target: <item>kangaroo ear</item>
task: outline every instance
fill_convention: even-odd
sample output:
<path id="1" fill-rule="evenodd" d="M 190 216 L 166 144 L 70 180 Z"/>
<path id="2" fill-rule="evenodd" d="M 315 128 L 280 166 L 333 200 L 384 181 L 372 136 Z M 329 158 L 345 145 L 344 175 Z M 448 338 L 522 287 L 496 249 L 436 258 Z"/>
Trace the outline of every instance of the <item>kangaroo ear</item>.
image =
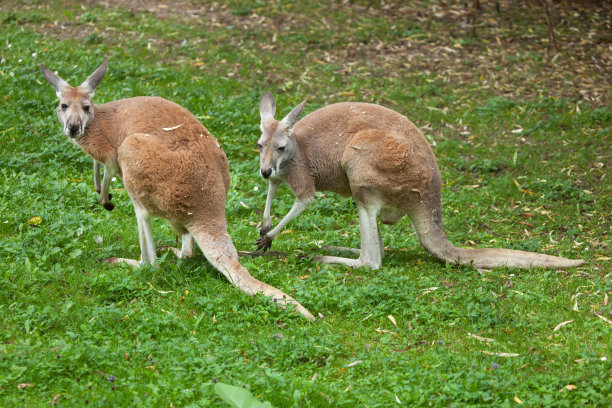
<path id="1" fill-rule="evenodd" d="M 60 97 L 62 93 L 66 88 L 70 86 L 69 84 L 47 68 L 44 64 L 41 64 L 40 67 L 43 74 L 46 80 L 55 88 L 57 96 Z"/>
<path id="2" fill-rule="evenodd" d="M 292 128 L 298 120 L 302 112 L 304 106 L 306 102 L 305 98 L 301 103 L 292 110 L 282 121 L 283 122 L 288 125 L 289 128 Z"/>
<path id="3" fill-rule="evenodd" d="M 262 96 L 259 106 L 260 110 L 261 121 L 272 120 L 274 119 L 275 112 L 276 106 L 275 100 L 270 92 L 265 92 Z"/>
<path id="4" fill-rule="evenodd" d="M 104 77 L 107 69 L 108 63 L 108 57 L 105 57 L 104 62 L 88 77 L 86 81 L 81 84 L 81 87 L 85 89 L 85 90 L 89 95 L 91 99 L 94 94 L 94 90 Z"/>

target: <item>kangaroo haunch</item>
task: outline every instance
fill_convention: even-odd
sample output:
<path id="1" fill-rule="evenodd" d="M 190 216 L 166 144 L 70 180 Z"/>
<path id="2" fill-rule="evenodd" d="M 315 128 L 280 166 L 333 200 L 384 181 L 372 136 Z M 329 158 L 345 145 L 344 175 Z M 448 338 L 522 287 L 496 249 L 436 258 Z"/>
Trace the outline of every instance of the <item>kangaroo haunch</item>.
<path id="1" fill-rule="evenodd" d="M 393 224 L 406 214 L 411 220 L 421 243 L 434 257 L 447 262 L 471 265 L 475 267 L 496 267 L 503 266 L 527 268 L 536 266 L 562 268 L 581 265 L 584 261 L 509 249 L 468 249 L 456 247 L 447 240 L 442 224 L 441 177 L 433 151 L 420 130 L 404 116 L 381 106 L 367 103 L 337 103 L 317 110 L 298 121 L 305 102 L 301 103 L 280 121 L 274 119 L 276 105 L 271 93 L 265 93 L 260 100 L 261 127 L 262 135 L 258 142 L 261 175 L 270 181 L 258 249 L 266 250 L 290 220 L 302 213 L 313 199 L 316 191 L 323 190 L 354 197 L 358 210 L 360 226 L 361 249 L 347 249 L 360 255 L 358 259 L 330 256 L 315 256 L 314 261 L 378 268 L 382 266 L 383 246 L 377 222 L 377 214 L 384 224 Z M 270 215 L 272 201 L 278 186 L 285 181 L 292 190 L 296 198 L 290 210 L 273 230 Z"/>
<path id="2" fill-rule="evenodd" d="M 218 142 L 188 110 L 170 101 L 157 97 L 139 97 L 123 99 L 95 106 L 92 101 L 95 88 L 105 76 L 108 59 L 80 86 L 73 87 L 41 64 L 41 69 L 46 79 L 56 90 L 59 98 L 58 117 L 68 139 L 105 168 L 101 197 L 108 196 L 108 184 L 113 173 L 121 177 L 134 206 L 138 227 L 141 252 L 141 259 L 111 258 L 110 263 L 123 262 L 137 266 L 147 263 L 154 264 L 157 260 L 150 222 L 151 217 L 167 218 L 176 233 L 182 234 L 182 249 L 171 248 L 178 257 L 188 257 L 194 254 L 194 238 L 209 262 L 235 286 L 250 295 L 261 293 L 282 305 L 291 303 L 311 321 L 315 318 L 296 301 L 281 291 L 256 279 L 239 263 L 237 252 L 226 229 L 225 204 L 230 178 L 227 157 Z"/>

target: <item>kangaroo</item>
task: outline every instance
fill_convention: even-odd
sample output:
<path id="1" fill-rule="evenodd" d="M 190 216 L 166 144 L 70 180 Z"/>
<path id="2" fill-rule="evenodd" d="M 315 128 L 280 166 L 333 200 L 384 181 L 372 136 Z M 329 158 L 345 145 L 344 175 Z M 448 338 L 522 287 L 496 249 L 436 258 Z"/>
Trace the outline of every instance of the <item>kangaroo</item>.
<path id="1" fill-rule="evenodd" d="M 55 89 L 59 98 L 58 117 L 67 138 L 99 163 L 106 167 L 101 191 L 107 193 L 112 174 L 120 176 L 133 203 L 138 227 L 141 252 L 140 260 L 121 258 L 109 258 L 108 263 L 124 262 L 139 267 L 144 264 L 155 264 L 157 259 L 150 223 L 151 216 L 166 218 L 176 233 L 182 235 L 182 249 L 171 248 L 179 258 L 194 256 L 194 239 L 209 262 L 232 284 L 249 295 L 261 293 L 283 307 L 291 303 L 308 319 L 314 321 L 315 317 L 299 303 L 281 291 L 256 279 L 239 263 L 237 252 L 226 229 L 225 204 L 230 178 L 227 157 L 218 142 L 188 110 L 170 101 L 157 97 L 137 97 L 118 100 L 95 106 L 93 102 L 94 90 L 104 77 L 108 63 L 107 59 L 79 86 L 73 87 L 41 64 L 42 74 Z"/>
<path id="2" fill-rule="evenodd" d="M 354 267 L 368 266 L 377 270 L 382 265 L 383 245 L 377 222 L 377 214 L 384 224 L 393 224 L 406 215 L 410 218 L 421 243 L 428 252 L 442 261 L 482 268 L 488 268 L 504 266 L 526 268 L 537 266 L 563 268 L 581 265 L 584 261 L 509 249 L 470 249 L 458 248 L 448 241 L 442 226 L 441 177 L 433 151 L 418 128 L 403 115 L 379 105 L 364 103 L 337 103 L 319 109 L 299 120 L 305 100 L 280 121 L 274 119 L 276 104 L 271 93 L 265 93 L 260 100 L 261 136 L 258 142 L 261 177 L 270 180 L 257 250 L 267 250 L 286 224 L 305 210 L 319 190 L 330 191 L 354 198 L 358 209 L 361 245 L 360 249 L 344 249 L 360 255 L 358 259 L 330 256 L 314 256 L 316 262 L 345 264 Z M 287 182 L 295 196 L 295 202 L 290 210 L 273 230 L 270 215 L 272 202 L 278 187 L 283 182 Z"/>

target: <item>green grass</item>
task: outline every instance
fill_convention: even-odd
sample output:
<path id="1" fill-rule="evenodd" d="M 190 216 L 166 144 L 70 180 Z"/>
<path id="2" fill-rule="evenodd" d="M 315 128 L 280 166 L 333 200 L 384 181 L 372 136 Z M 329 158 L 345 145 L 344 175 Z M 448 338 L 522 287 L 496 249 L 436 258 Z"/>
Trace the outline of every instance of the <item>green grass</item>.
<path id="1" fill-rule="evenodd" d="M 538 9 L 506 8 L 504 19 L 487 9 L 483 16 L 500 22 L 480 29 L 475 40 L 452 13 L 436 16 L 429 1 L 418 2 L 429 18 L 392 1 L 390 10 L 370 1 L 338 2 L 244 2 L 206 3 L 206 12 L 193 19 L 180 7 L 176 13 L 90 6 L 64 1 L 0 2 L 0 176 L 0 406 L 46 406 L 54 401 L 63 406 L 217 406 L 223 402 L 214 391 L 214 380 L 246 388 L 274 406 L 411 406 L 517 406 L 609 406 L 612 393 L 610 331 L 611 307 L 604 303 L 612 288 L 610 271 L 611 145 L 610 79 L 592 65 L 606 40 L 579 47 L 581 29 L 605 34 L 599 13 L 558 9 L 566 18 L 556 29 L 563 49 L 558 57 L 546 50 L 546 31 Z M 320 265 L 300 256 L 319 252 L 322 245 L 359 246 L 359 230 L 354 202 L 324 192 L 272 245 L 289 256 L 240 259 L 254 276 L 293 295 L 309 310 L 324 317 L 314 324 L 261 298 L 249 298 L 232 287 L 202 257 L 179 261 L 172 255 L 162 256 L 157 267 L 134 268 L 104 264 L 104 257 L 139 257 L 136 222 L 130 200 L 119 179 L 111 185 L 116 210 L 107 213 L 98 203 L 92 184 L 91 160 L 62 136 L 55 116 L 56 96 L 39 71 L 41 61 L 74 85 L 81 82 L 107 55 L 111 58 L 108 74 L 97 90 L 96 103 L 137 95 L 160 95 L 189 108 L 219 140 L 229 157 L 232 182 L 226 208 L 229 231 L 238 249 L 253 250 L 268 188 L 258 175 L 255 143 L 259 135 L 258 97 L 267 89 L 276 95 L 279 116 L 307 97 L 306 114 L 331 102 L 350 100 L 380 103 L 406 115 L 421 128 L 434 147 L 443 176 L 444 223 L 449 238 L 459 246 L 497 246 L 586 259 L 586 265 L 566 271 L 497 269 L 480 270 L 438 263 L 421 248 L 407 218 L 382 230 L 386 250 L 383 268 L 377 271 Z M 280 189 L 273 207 L 274 222 L 287 212 L 294 200 L 286 186 Z M 156 220 L 152 231 L 160 246 L 176 243 L 167 222 Z M 483 342 L 469 334 L 496 340 Z"/>

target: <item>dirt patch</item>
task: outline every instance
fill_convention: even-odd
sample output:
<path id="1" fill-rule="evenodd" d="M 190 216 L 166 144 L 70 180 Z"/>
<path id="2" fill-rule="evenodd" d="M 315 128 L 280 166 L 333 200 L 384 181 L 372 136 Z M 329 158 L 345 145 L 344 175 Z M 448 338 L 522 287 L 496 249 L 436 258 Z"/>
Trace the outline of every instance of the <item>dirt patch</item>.
<path id="1" fill-rule="evenodd" d="M 436 3 L 424 1 L 406 3 L 401 1 L 331 3 L 328 7 L 315 10 L 310 13 L 288 12 L 279 7 L 272 13 L 263 8 L 233 8 L 225 4 L 178 0 L 167 1 L 123 0 L 86 0 L 82 6 L 126 10 L 137 16 L 146 13 L 160 19 L 172 19 L 213 31 L 231 27 L 240 29 L 245 35 L 227 39 L 228 46 L 241 47 L 248 33 L 264 32 L 272 39 L 275 33 L 298 35 L 323 27 L 326 31 L 320 40 L 298 44 L 313 61 L 341 66 L 335 72 L 344 75 L 383 75 L 404 80 L 413 73 L 425 73 L 449 83 L 489 89 L 491 93 L 516 98 L 530 98 L 544 96 L 582 100 L 595 105 L 606 105 L 612 94 L 612 50 L 611 3 L 603 1 L 554 2 L 553 15 L 558 48 L 554 50 L 548 42 L 545 15 L 537 2 L 517 2 L 513 1 L 481 2 L 483 9 L 477 13 L 464 1 L 447 1 Z M 61 39 L 74 38 L 94 42 L 118 43 L 143 38 L 138 31 L 118 31 L 113 28 L 76 19 L 40 25 L 37 30 Z M 345 13 L 355 22 L 373 18 L 388 20 L 389 32 L 397 26 L 405 29 L 412 21 L 417 29 L 403 33 L 392 39 L 359 34 L 349 26 L 331 27 L 327 15 Z M 286 52 L 286 45 L 270 41 L 248 45 L 261 53 L 280 54 Z M 158 50 L 174 48 L 180 40 L 160 37 L 149 39 Z M 269 75 L 280 78 L 289 73 L 271 71 Z M 25 5 L 21 3 L 16 7 L 37 8 L 38 4 Z M 207 39 L 191 38 L 194 43 L 205 43 Z M 495 3 L 499 4 L 500 12 L 496 11 Z"/>

